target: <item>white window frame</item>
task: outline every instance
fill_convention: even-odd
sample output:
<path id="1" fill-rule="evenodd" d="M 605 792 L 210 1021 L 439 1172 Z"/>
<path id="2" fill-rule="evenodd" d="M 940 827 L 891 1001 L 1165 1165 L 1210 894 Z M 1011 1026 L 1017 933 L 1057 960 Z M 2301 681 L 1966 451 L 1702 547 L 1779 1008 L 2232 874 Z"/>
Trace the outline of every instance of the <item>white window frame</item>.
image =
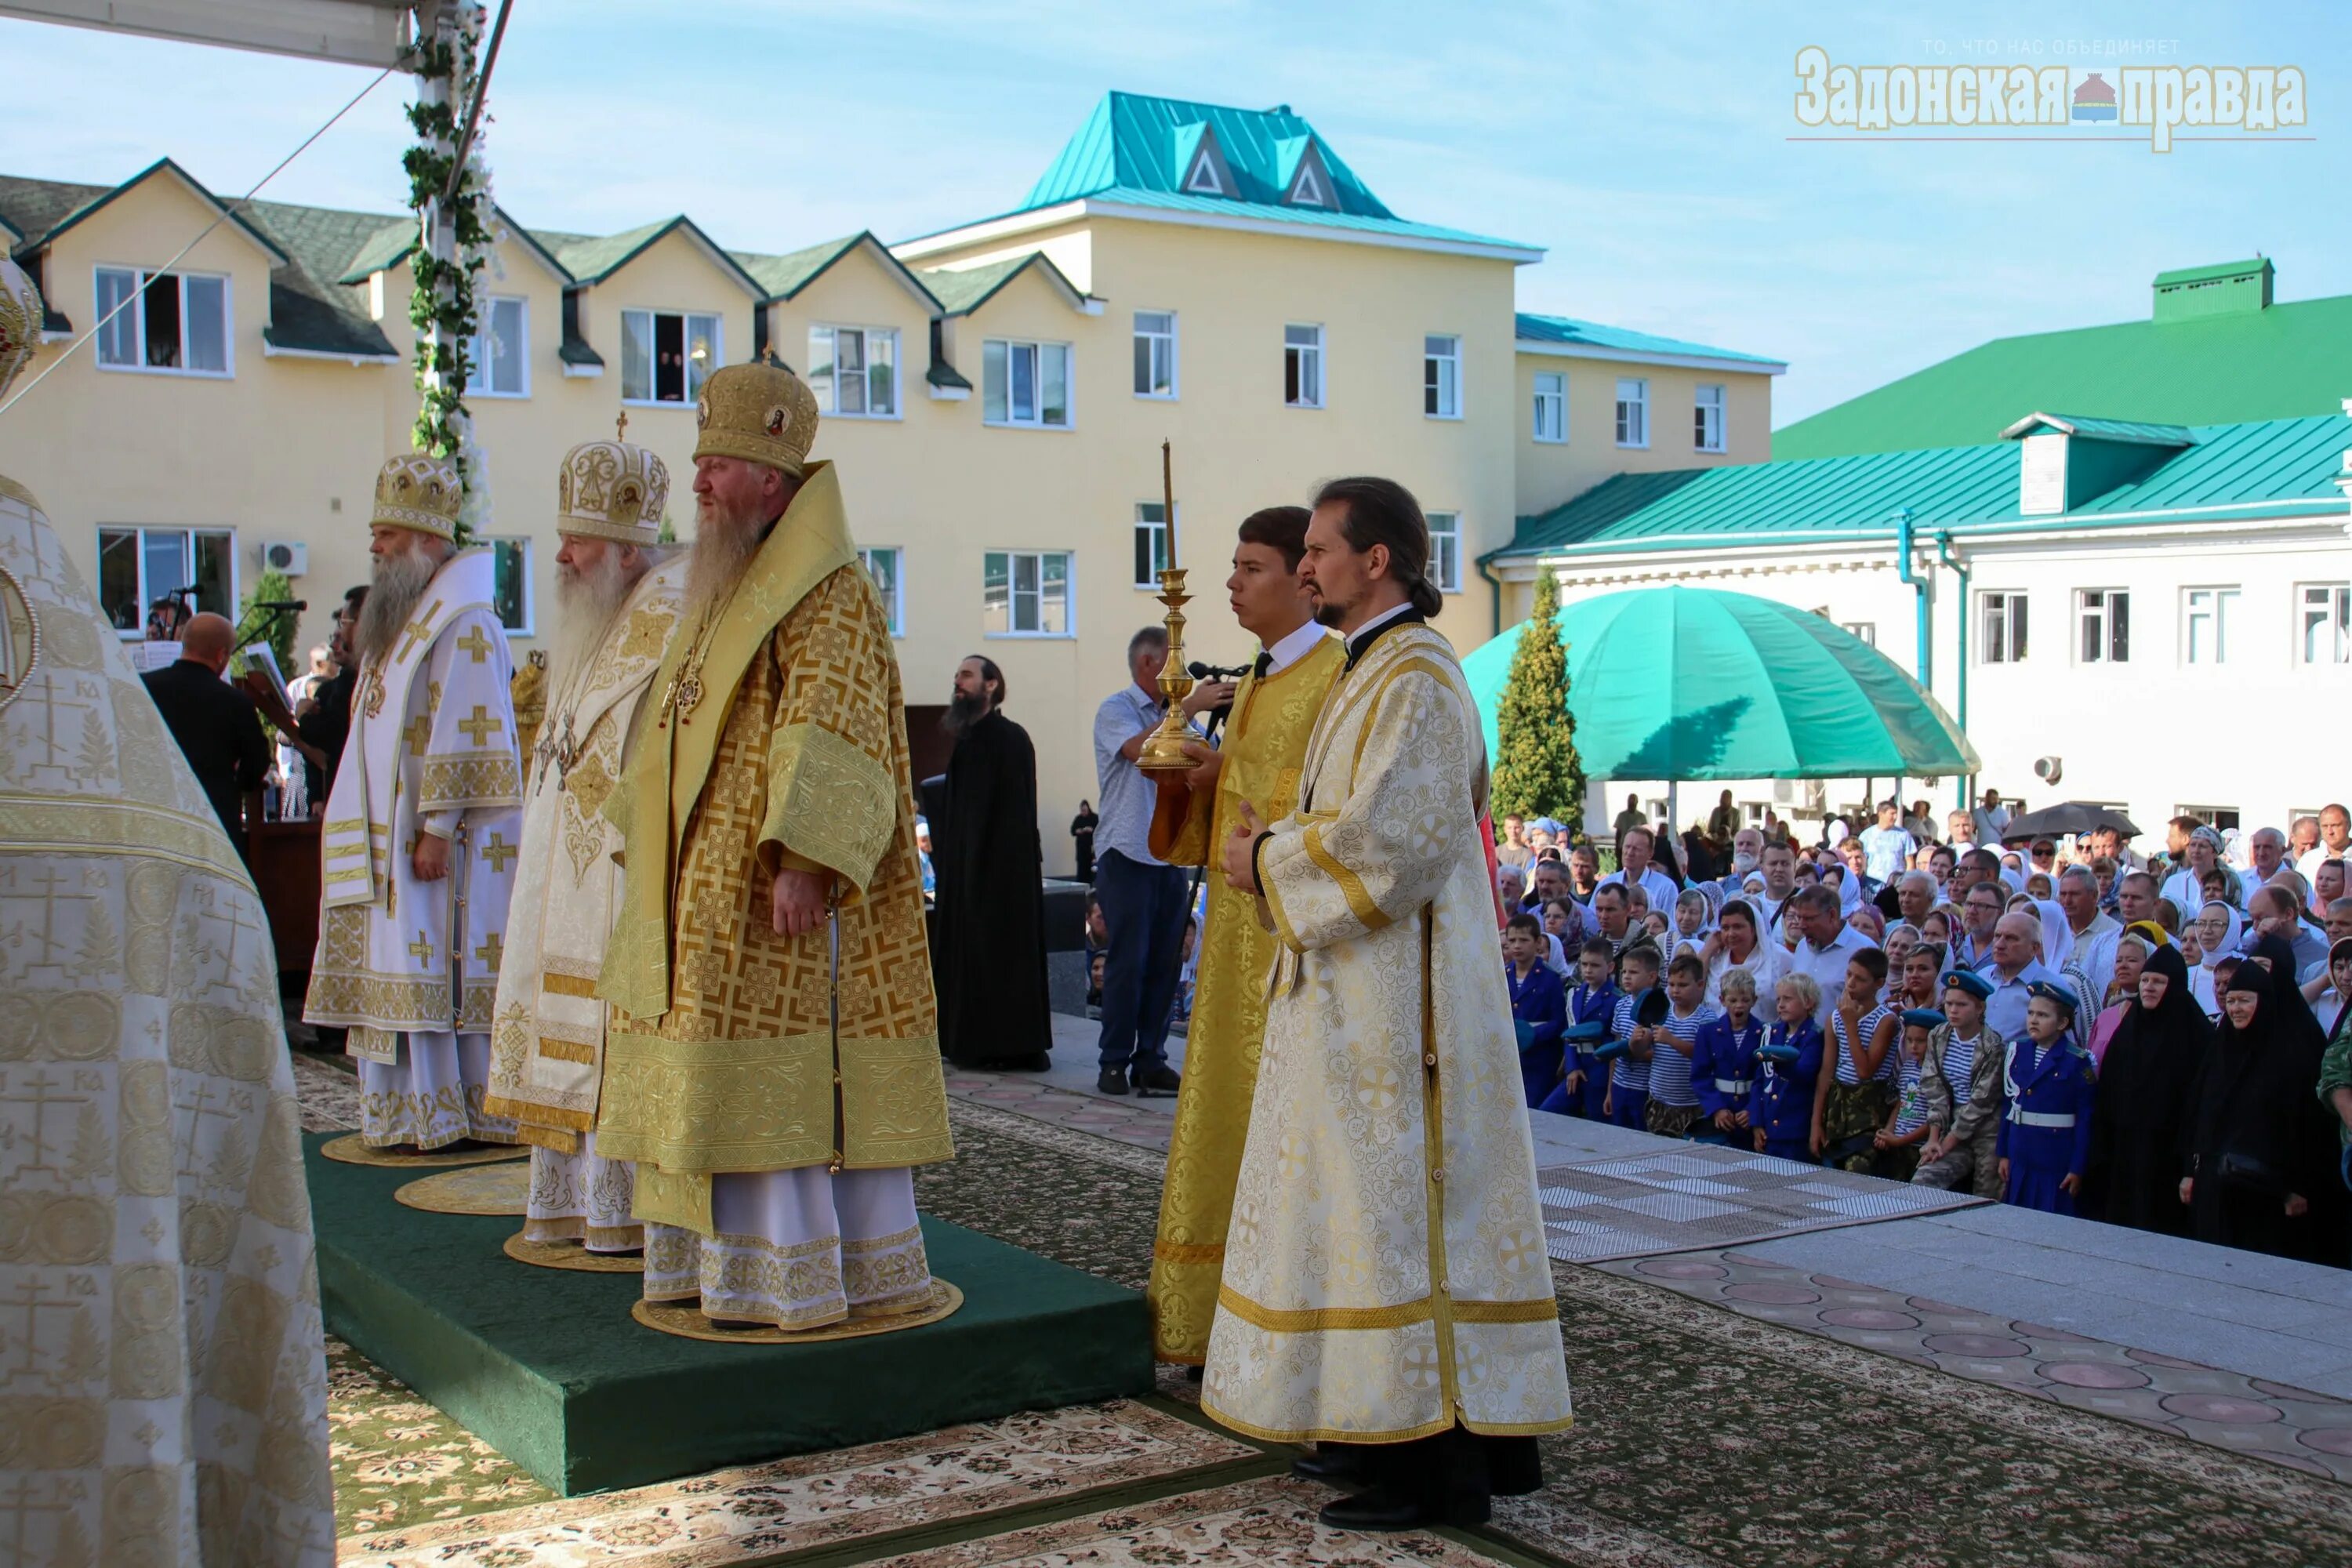
<path id="1" fill-rule="evenodd" d="M 2337 582 L 2298 583 L 2294 624 L 2296 664 L 2315 668 L 2352 664 L 2352 632 L 2345 629 L 2352 615 L 2352 584 Z M 2336 626 L 2330 649 L 2322 657 L 2315 647 L 2315 630 L 2324 636 L 2330 620 Z"/>
<path id="2" fill-rule="evenodd" d="M 1164 512 L 1164 500 L 1136 501 L 1133 529 L 1135 544 L 1141 544 L 1147 536 L 1150 540 L 1150 560 L 1164 564 L 1168 563 L 1168 529 L 1164 517 L 1146 516 Z M 1139 577 L 1132 584 L 1137 590 L 1158 593 L 1160 587 L 1156 570 L 1148 579 Z M 1177 506 L 1177 520 L 1180 529 L 1181 522 L 1181 502 Z"/>
<path id="3" fill-rule="evenodd" d="M 1867 646 L 1875 648 L 1877 645 L 1875 623 L 1871 621 L 1838 622 L 1842 628 Z"/>
<path id="4" fill-rule="evenodd" d="M 1291 408 L 1321 410 L 1328 405 L 1328 358 L 1326 328 L 1320 323 L 1286 322 L 1284 329 L 1284 405 Z M 1310 367 L 1315 395 L 1310 399 L 1293 400 L 1288 395 L 1293 380 L 1305 386 Z M 1312 333 L 1312 342 L 1295 342 L 1290 339 L 1293 332 Z"/>
<path id="5" fill-rule="evenodd" d="M 1979 637 L 1975 651 L 1979 664 L 2012 664 L 2021 662 L 2031 654 L 2031 621 L 2026 613 L 2029 596 L 2023 590 L 1979 590 L 1976 610 Z M 2015 631 L 2021 622 L 2026 635 L 2021 640 Z"/>
<path id="6" fill-rule="evenodd" d="M 1423 399 L 1425 418 L 1457 421 L 1463 419 L 1463 340 L 1458 333 L 1424 333 Z M 1440 343 L 1451 346 L 1442 349 L 1432 346 Z"/>
<path id="7" fill-rule="evenodd" d="M 1616 384 L 1615 408 L 1615 447 L 1625 449 L 1647 449 L 1650 445 L 1648 413 L 1649 382 L 1645 377 L 1619 377 Z"/>
<path id="8" fill-rule="evenodd" d="M 1568 444 L 1567 408 L 1568 377 L 1563 371 L 1539 371 L 1533 374 L 1531 438 L 1536 444 Z"/>
<path id="9" fill-rule="evenodd" d="M 2085 588 L 2074 592 L 2075 619 L 2074 657 L 2077 664 L 2126 664 L 2130 662 L 2130 591 L 2117 588 Z M 2116 651 L 2119 632 L 2123 651 L 2119 656 Z M 2085 646 L 2087 637 L 2095 637 L 2095 643 Z"/>
<path id="10" fill-rule="evenodd" d="M 485 296 L 478 304 L 478 329 L 468 346 L 468 355 L 474 373 L 468 379 L 467 397 L 487 397 L 514 400 L 530 397 L 530 302 L 527 296 Z M 487 380 L 489 359 L 488 353 L 497 306 L 509 303 L 519 309 L 520 322 L 515 356 L 521 380 L 519 391 L 495 391 Z"/>
<path id="11" fill-rule="evenodd" d="M 657 353 L 658 317 L 674 316 L 681 319 L 681 342 L 690 358 L 694 321 L 711 321 L 711 363 L 700 374 L 704 384 L 711 374 L 725 365 L 724 313 L 647 307 L 631 307 L 622 310 L 623 363 L 622 404 L 630 407 L 692 409 L 698 405 L 700 387 L 688 363 L 681 398 L 674 400 L 658 397 L 659 370 L 650 356 L 646 366 L 652 395 L 635 398 L 627 395 L 626 357 L 630 317 L 645 318 L 649 355 Z"/>
<path id="12" fill-rule="evenodd" d="M 2179 662 L 2185 668 L 2216 667 L 2230 664 L 2230 645 L 2234 637 L 2230 622 L 2242 595 L 2239 584 L 2200 584 L 2182 588 Z M 2211 649 L 2210 657 L 2198 658 L 2199 626 L 2200 620 L 2209 623 Z"/>
<path id="13" fill-rule="evenodd" d="M 988 427 L 1059 431 L 1075 429 L 1075 345 L 1066 341 L 1034 339 L 989 338 L 982 341 L 982 424 Z M 1058 350 L 1063 356 L 1065 417 L 1060 423 L 1045 421 L 1045 354 L 1047 350 Z M 1015 352 L 1026 349 L 1034 354 L 1032 375 L 1034 411 L 1029 418 L 1021 418 L 1012 405 L 1012 366 Z M 993 348 L 1003 352 L 1005 417 L 992 419 L 988 414 L 989 351 Z"/>
<path id="14" fill-rule="evenodd" d="M 810 324 L 808 347 L 811 387 L 817 399 L 820 415 L 825 418 L 901 422 L 904 416 L 904 368 L 898 329 L 850 323 L 818 322 Z M 843 333 L 857 334 L 864 409 L 845 412 L 841 409 L 840 338 Z M 875 412 L 872 407 L 872 373 L 875 366 L 874 353 L 877 342 L 888 345 L 891 407 L 887 412 Z M 816 340 L 821 333 L 828 340 L 821 362 Z M 821 374 L 816 367 L 821 363 L 826 367 Z"/>
<path id="15" fill-rule="evenodd" d="M 1452 594 L 1461 592 L 1462 541 L 1461 513 L 1451 510 L 1432 510 L 1424 512 L 1431 536 L 1431 574 L 1441 592 Z"/>
<path id="16" fill-rule="evenodd" d="M 229 275 L 205 271 L 172 270 L 103 262 L 93 268 L 93 320 L 101 322 L 92 362 L 109 373 L 148 374 L 210 379 L 232 379 L 236 374 L 234 290 Z M 178 280 L 181 365 L 152 365 L 145 363 L 147 285 L 158 277 L 171 277 Z M 190 353 L 188 282 L 193 279 L 218 283 L 221 296 L 221 336 L 223 369 L 193 369 L 184 364 Z M 106 274 L 128 274 L 131 279 L 132 304 L 115 318 L 115 326 L 103 326 L 107 312 L 100 280 Z M 133 363 L 120 363 L 104 358 L 107 338 L 127 320 L 138 359 Z"/>
<path id="17" fill-rule="evenodd" d="M 119 641 L 143 641 L 148 611 L 152 602 L 185 583 L 151 584 L 148 579 L 147 536 L 151 534 L 176 534 L 185 541 L 186 576 L 195 575 L 195 541 L 200 535 L 224 539 L 228 570 L 227 603 L 215 605 L 192 597 L 190 606 L 192 613 L 214 612 L 236 619 L 241 598 L 241 563 L 235 528 L 118 523 L 101 523 L 96 530 L 98 544 L 93 590 L 103 598 L 105 536 L 111 532 L 135 535 L 134 555 L 137 570 L 135 626 L 128 629 L 116 629 Z M 100 608 L 110 623 L 114 606 L 101 602 Z"/>
<path id="18" fill-rule="evenodd" d="M 533 540 L 528 535 L 483 535 L 477 542 L 491 547 L 494 552 L 492 566 L 493 599 L 495 595 L 497 564 L 495 552 L 500 546 L 512 546 L 520 550 L 520 559 L 519 611 L 522 625 L 504 627 L 510 637 L 535 637 L 535 581 Z M 491 607 L 496 614 L 497 607 L 494 601 Z"/>
<path id="19" fill-rule="evenodd" d="M 897 546 L 859 546 L 857 550 L 858 558 L 883 603 L 890 634 L 894 639 L 904 638 L 904 601 L 906 549 Z M 890 557 L 889 581 L 887 591 L 874 571 L 876 559 L 882 556 Z"/>
<path id="20" fill-rule="evenodd" d="M 1163 344 L 1166 356 L 1166 391 L 1137 386 L 1132 395 L 1139 399 L 1156 401 L 1176 401 L 1181 397 L 1179 335 L 1179 316 L 1175 310 L 1138 310 L 1132 317 L 1132 341 L 1136 349 L 1150 356 L 1139 367 L 1147 381 L 1157 382 L 1158 357 Z M 1147 330 L 1141 321 L 1146 316 L 1162 317 L 1167 323 L 1166 331 Z"/>
<path id="21" fill-rule="evenodd" d="M 1076 613 L 1075 552 L 1059 550 L 1009 549 L 985 549 L 982 553 L 983 597 L 983 640 L 1066 640 L 1076 637 Z M 1059 557 L 1063 564 L 1063 630 L 1042 630 L 1045 620 L 1045 562 L 1049 557 Z M 1026 559 L 1036 562 L 1036 628 L 1024 630 L 1016 627 L 1018 561 Z M 987 580 L 990 558 L 1000 556 L 1005 559 L 1006 603 L 1006 630 L 988 629 Z"/>
<path id="22" fill-rule="evenodd" d="M 1694 390 L 1694 450 L 1718 455 L 1727 450 L 1727 389 L 1723 384 L 1698 384 Z"/>

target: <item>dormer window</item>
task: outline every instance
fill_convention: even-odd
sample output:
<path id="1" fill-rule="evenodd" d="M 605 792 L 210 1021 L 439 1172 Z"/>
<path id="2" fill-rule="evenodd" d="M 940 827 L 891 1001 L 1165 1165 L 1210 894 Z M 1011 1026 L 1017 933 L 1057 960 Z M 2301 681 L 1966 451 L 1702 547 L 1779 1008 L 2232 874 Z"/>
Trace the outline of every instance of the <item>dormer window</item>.
<path id="1" fill-rule="evenodd" d="M 1339 206 L 1330 172 L 1318 145 L 1311 135 L 1286 139 L 1276 144 L 1277 174 L 1283 184 L 1282 200 L 1285 205 L 1337 211 Z"/>
<path id="2" fill-rule="evenodd" d="M 1197 121 L 1175 127 L 1173 166 L 1181 172 L 1176 187 L 1181 194 L 1224 198 L 1235 198 L 1240 193 L 1230 164 L 1220 145 L 1213 127 L 1208 121 Z"/>
<path id="3" fill-rule="evenodd" d="M 1194 155 L 1192 167 L 1185 176 L 1182 188 L 1188 194 L 1223 196 L 1231 194 L 1222 182 L 1211 147 L 1205 144 Z"/>
<path id="4" fill-rule="evenodd" d="M 1330 205 L 1324 184 L 1316 165 L 1310 162 L 1303 163 L 1288 198 L 1291 205 L 1323 207 Z"/>

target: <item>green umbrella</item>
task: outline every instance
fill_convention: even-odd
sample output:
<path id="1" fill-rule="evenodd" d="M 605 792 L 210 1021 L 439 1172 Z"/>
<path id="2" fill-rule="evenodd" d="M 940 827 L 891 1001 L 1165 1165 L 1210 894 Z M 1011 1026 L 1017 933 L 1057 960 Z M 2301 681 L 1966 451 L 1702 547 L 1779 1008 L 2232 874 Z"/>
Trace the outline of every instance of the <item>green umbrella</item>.
<path id="1" fill-rule="evenodd" d="M 1876 649 L 1817 614 L 1744 594 L 1674 585 L 1616 592 L 1562 606 L 1557 624 L 1567 652 L 1576 743 L 1588 777 L 1669 781 L 1725 779 L 1958 775 L 1978 772 L 1981 761 L 1965 735 L 1931 695 Z M 1482 716 L 1490 757 L 1496 752 L 1496 716 L 1524 621 L 1469 655 L 1463 666 Z"/>

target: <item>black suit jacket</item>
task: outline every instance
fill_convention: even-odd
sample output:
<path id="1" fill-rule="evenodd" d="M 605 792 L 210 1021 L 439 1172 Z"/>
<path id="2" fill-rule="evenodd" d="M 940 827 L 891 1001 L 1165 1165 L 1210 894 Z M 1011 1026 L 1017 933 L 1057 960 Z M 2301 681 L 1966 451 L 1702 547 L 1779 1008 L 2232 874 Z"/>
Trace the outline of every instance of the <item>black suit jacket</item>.
<path id="1" fill-rule="evenodd" d="M 243 844 L 241 796 L 262 784 L 270 763 L 270 749 L 251 699 L 216 675 L 208 666 L 184 658 L 166 668 L 144 673 L 142 680 L 233 843 Z"/>

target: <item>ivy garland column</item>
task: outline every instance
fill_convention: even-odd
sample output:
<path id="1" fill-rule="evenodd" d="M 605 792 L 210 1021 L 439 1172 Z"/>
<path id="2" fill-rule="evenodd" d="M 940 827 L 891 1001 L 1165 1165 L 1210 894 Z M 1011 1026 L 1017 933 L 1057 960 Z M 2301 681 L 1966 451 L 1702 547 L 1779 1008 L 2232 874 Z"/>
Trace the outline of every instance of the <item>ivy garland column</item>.
<path id="1" fill-rule="evenodd" d="M 453 461 L 465 489 L 457 537 L 461 546 L 472 542 L 488 525 L 490 512 L 487 465 L 464 399 L 473 371 L 469 346 L 478 329 L 476 278 L 488 264 L 490 199 L 478 126 L 462 171 L 455 167 L 462 110 L 478 89 L 478 62 L 485 11 L 478 0 L 446 0 L 419 9 L 422 25 L 414 55 L 421 89 L 406 115 L 419 141 L 403 157 L 410 181 L 410 205 L 419 216 L 420 242 L 414 258 L 410 318 L 415 331 L 415 380 L 421 401 L 412 439 L 415 448 Z"/>

